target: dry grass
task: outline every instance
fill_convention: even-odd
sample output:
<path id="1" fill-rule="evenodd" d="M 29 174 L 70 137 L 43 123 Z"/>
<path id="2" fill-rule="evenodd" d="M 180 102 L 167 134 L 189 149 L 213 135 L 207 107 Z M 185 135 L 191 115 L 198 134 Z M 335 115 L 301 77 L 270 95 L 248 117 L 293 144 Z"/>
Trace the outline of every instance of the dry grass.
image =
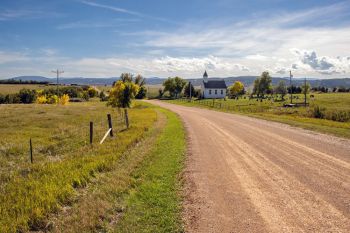
<path id="1" fill-rule="evenodd" d="M 54 88 L 54 86 L 45 85 L 37 84 L 0 84 L 0 94 L 6 95 L 7 94 L 11 94 L 18 93 L 21 89 L 25 88 L 27 89 L 34 90 Z"/>
<path id="2" fill-rule="evenodd" d="M 0 207 L 0 232 L 10 232 L 42 229 L 46 228 L 48 215 L 73 202 L 77 196 L 77 189 L 85 187 L 94 180 L 99 173 L 110 171 L 123 153 L 135 143 L 140 140 L 151 127 L 156 119 L 156 113 L 153 109 L 143 106 L 138 106 L 130 111 L 131 126 L 129 130 L 120 131 L 114 139 L 109 139 L 102 145 L 95 144 L 92 148 L 87 144 L 87 126 L 90 120 L 97 122 L 106 118 L 105 114 L 110 111 L 114 116 L 118 115 L 111 108 L 107 108 L 103 103 L 92 102 L 86 103 L 73 104 L 66 106 L 36 105 L 10 105 L 0 106 L 0 114 L 1 120 L 0 135 L 5 139 L 1 141 L 0 148 L 1 178 Z M 27 143 L 29 138 L 33 138 L 35 150 L 34 164 L 28 164 L 28 150 Z M 96 126 L 97 131 L 103 133 L 107 128 L 105 119 L 100 127 Z M 100 135 L 96 135 L 96 141 L 100 139 Z"/>

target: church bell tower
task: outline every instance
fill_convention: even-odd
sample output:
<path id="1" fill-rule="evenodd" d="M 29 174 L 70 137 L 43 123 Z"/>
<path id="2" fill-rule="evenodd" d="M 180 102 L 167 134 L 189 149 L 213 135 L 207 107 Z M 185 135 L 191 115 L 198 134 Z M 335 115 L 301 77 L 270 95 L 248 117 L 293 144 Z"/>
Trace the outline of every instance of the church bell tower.
<path id="1" fill-rule="evenodd" d="M 208 75 L 206 71 L 205 72 L 203 75 L 203 79 L 204 83 L 207 83 L 208 81 Z"/>

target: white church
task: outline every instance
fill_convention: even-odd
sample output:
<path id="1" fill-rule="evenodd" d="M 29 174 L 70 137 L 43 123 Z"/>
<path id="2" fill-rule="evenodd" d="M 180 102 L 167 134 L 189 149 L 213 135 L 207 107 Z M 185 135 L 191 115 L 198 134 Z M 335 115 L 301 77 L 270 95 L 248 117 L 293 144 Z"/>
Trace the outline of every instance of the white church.
<path id="1" fill-rule="evenodd" d="M 206 71 L 205 72 L 203 75 L 203 81 L 201 85 L 201 90 L 202 98 L 208 99 L 212 98 L 224 98 L 226 97 L 226 93 L 227 87 L 225 81 L 222 79 L 216 79 L 208 80 L 208 75 Z"/>

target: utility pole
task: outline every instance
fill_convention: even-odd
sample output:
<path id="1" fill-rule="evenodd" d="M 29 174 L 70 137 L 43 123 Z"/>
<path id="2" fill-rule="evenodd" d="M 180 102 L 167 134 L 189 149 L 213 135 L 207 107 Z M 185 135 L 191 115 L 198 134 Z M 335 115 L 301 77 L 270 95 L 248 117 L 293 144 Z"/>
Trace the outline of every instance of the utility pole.
<path id="1" fill-rule="evenodd" d="M 52 71 L 52 73 L 56 73 L 57 81 L 57 96 L 59 96 L 59 86 L 58 88 L 59 82 L 59 75 L 65 72 L 63 71 L 61 71 L 57 69 L 58 70 Z"/>
<path id="2" fill-rule="evenodd" d="M 292 104 L 293 93 L 292 78 L 293 76 L 290 70 L 290 94 L 291 104 Z"/>
<path id="3" fill-rule="evenodd" d="M 191 82 L 189 82 L 189 90 L 190 94 L 189 92 L 190 100 L 191 103 L 192 92 L 191 94 Z"/>
<path id="4" fill-rule="evenodd" d="M 306 78 L 304 78 L 304 104 L 306 108 L 307 102 L 306 97 L 307 97 L 306 82 Z"/>

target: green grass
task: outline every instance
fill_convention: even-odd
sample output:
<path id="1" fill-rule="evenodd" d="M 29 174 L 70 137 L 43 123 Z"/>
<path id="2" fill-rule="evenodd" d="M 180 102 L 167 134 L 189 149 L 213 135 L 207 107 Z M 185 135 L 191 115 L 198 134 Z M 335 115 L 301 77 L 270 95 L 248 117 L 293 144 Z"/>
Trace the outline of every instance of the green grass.
<path id="1" fill-rule="evenodd" d="M 135 187 L 130 194 L 126 201 L 126 211 L 118 223 L 116 232 L 183 232 L 183 228 L 181 222 L 181 213 L 180 196 L 181 184 L 179 180 L 180 172 L 182 171 L 185 151 L 185 135 L 182 123 L 174 113 L 168 111 L 162 110 L 167 116 L 168 122 L 161 135 L 157 140 L 154 149 L 152 149 L 142 168 L 136 171 L 133 175 L 136 180 Z"/>
<path id="2" fill-rule="evenodd" d="M 146 104 L 157 111 L 157 122 L 149 131 L 145 133 L 145 137 L 122 155 L 118 161 L 112 166 L 110 171 L 98 175 L 95 180 L 85 189 L 81 189 L 79 197 L 68 210 L 60 211 L 49 219 L 53 223 L 55 232 L 179 232 L 183 231 L 180 213 L 181 209 L 181 192 L 180 173 L 182 169 L 185 150 L 185 135 L 181 122 L 175 114 L 155 106 Z"/>
<path id="3" fill-rule="evenodd" d="M 309 107 L 289 108 L 284 108 L 282 107 L 284 103 L 289 103 L 288 99 L 284 102 L 278 102 L 270 100 L 256 101 L 256 99 L 249 100 L 248 97 L 235 100 L 230 99 L 226 101 L 222 100 L 209 100 L 195 100 L 191 102 L 183 100 L 170 100 L 167 102 L 189 106 L 193 106 L 211 109 L 221 111 L 237 113 L 288 124 L 294 126 L 301 127 L 307 129 L 330 134 L 341 137 L 350 138 L 350 121 L 341 122 L 330 120 L 332 115 L 340 112 L 344 112 L 349 115 L 350 113 L 350 93 L 325 93 L 323 94 L 313 94 L 315 97 L 309 101 L 310 105 Z M 325 107 L 325 114 L 328 119 L 320 119 L 311 117 L 314 106 Z M 302 95 L 297 95 L 299 98 L 292 101 L 296 102 L 302 102 Z"/>
<path id="4" fill-rule="evenodd" d="M 43 229 L 46 224 L 46 220 L 51 213 L 59 211 L 60 207 L 74 202 L 79 189 L 84 188 L 96 178 L 98 174 L 110 171 L 125 151 L 146 135 L 146 133 L 153 125 L 157 116 L 155 111 L 149 107 L 137 105 L 134 109 L 130 109 L 131 129 L 119 131 L 114 139 L 109 139 L 102 145 L 95 144 L 92 148 L 87 144 L 86 130 L 80 130 L 87 125 L 90 120 L 97 122 L 105 118 L 107 112 L 117 115 L 111 108 L 107 108 L 104 103 L 91 102 L 89 103 L 71 104 L 67 106 L 37 105 L 0 105 L 0 114 L 1 120 L 0 134 L 3 139 L 0 145 L 1 176 L 0 195 L 0 232 L 6 232 L 27 231 L 31 229 Z M 28 150 L 27 143 L 30 137 L 33 138 L 35 150 L 34 164 L 28 163 Z M 106 129 L 106 120 L 96 127 L 97 132 L 103 133 Z M 121 130 L 123 126 L 119 122 L 120 126 L 115 128 Z M 100 137 L 96 135 L 96 142 Z"/>

